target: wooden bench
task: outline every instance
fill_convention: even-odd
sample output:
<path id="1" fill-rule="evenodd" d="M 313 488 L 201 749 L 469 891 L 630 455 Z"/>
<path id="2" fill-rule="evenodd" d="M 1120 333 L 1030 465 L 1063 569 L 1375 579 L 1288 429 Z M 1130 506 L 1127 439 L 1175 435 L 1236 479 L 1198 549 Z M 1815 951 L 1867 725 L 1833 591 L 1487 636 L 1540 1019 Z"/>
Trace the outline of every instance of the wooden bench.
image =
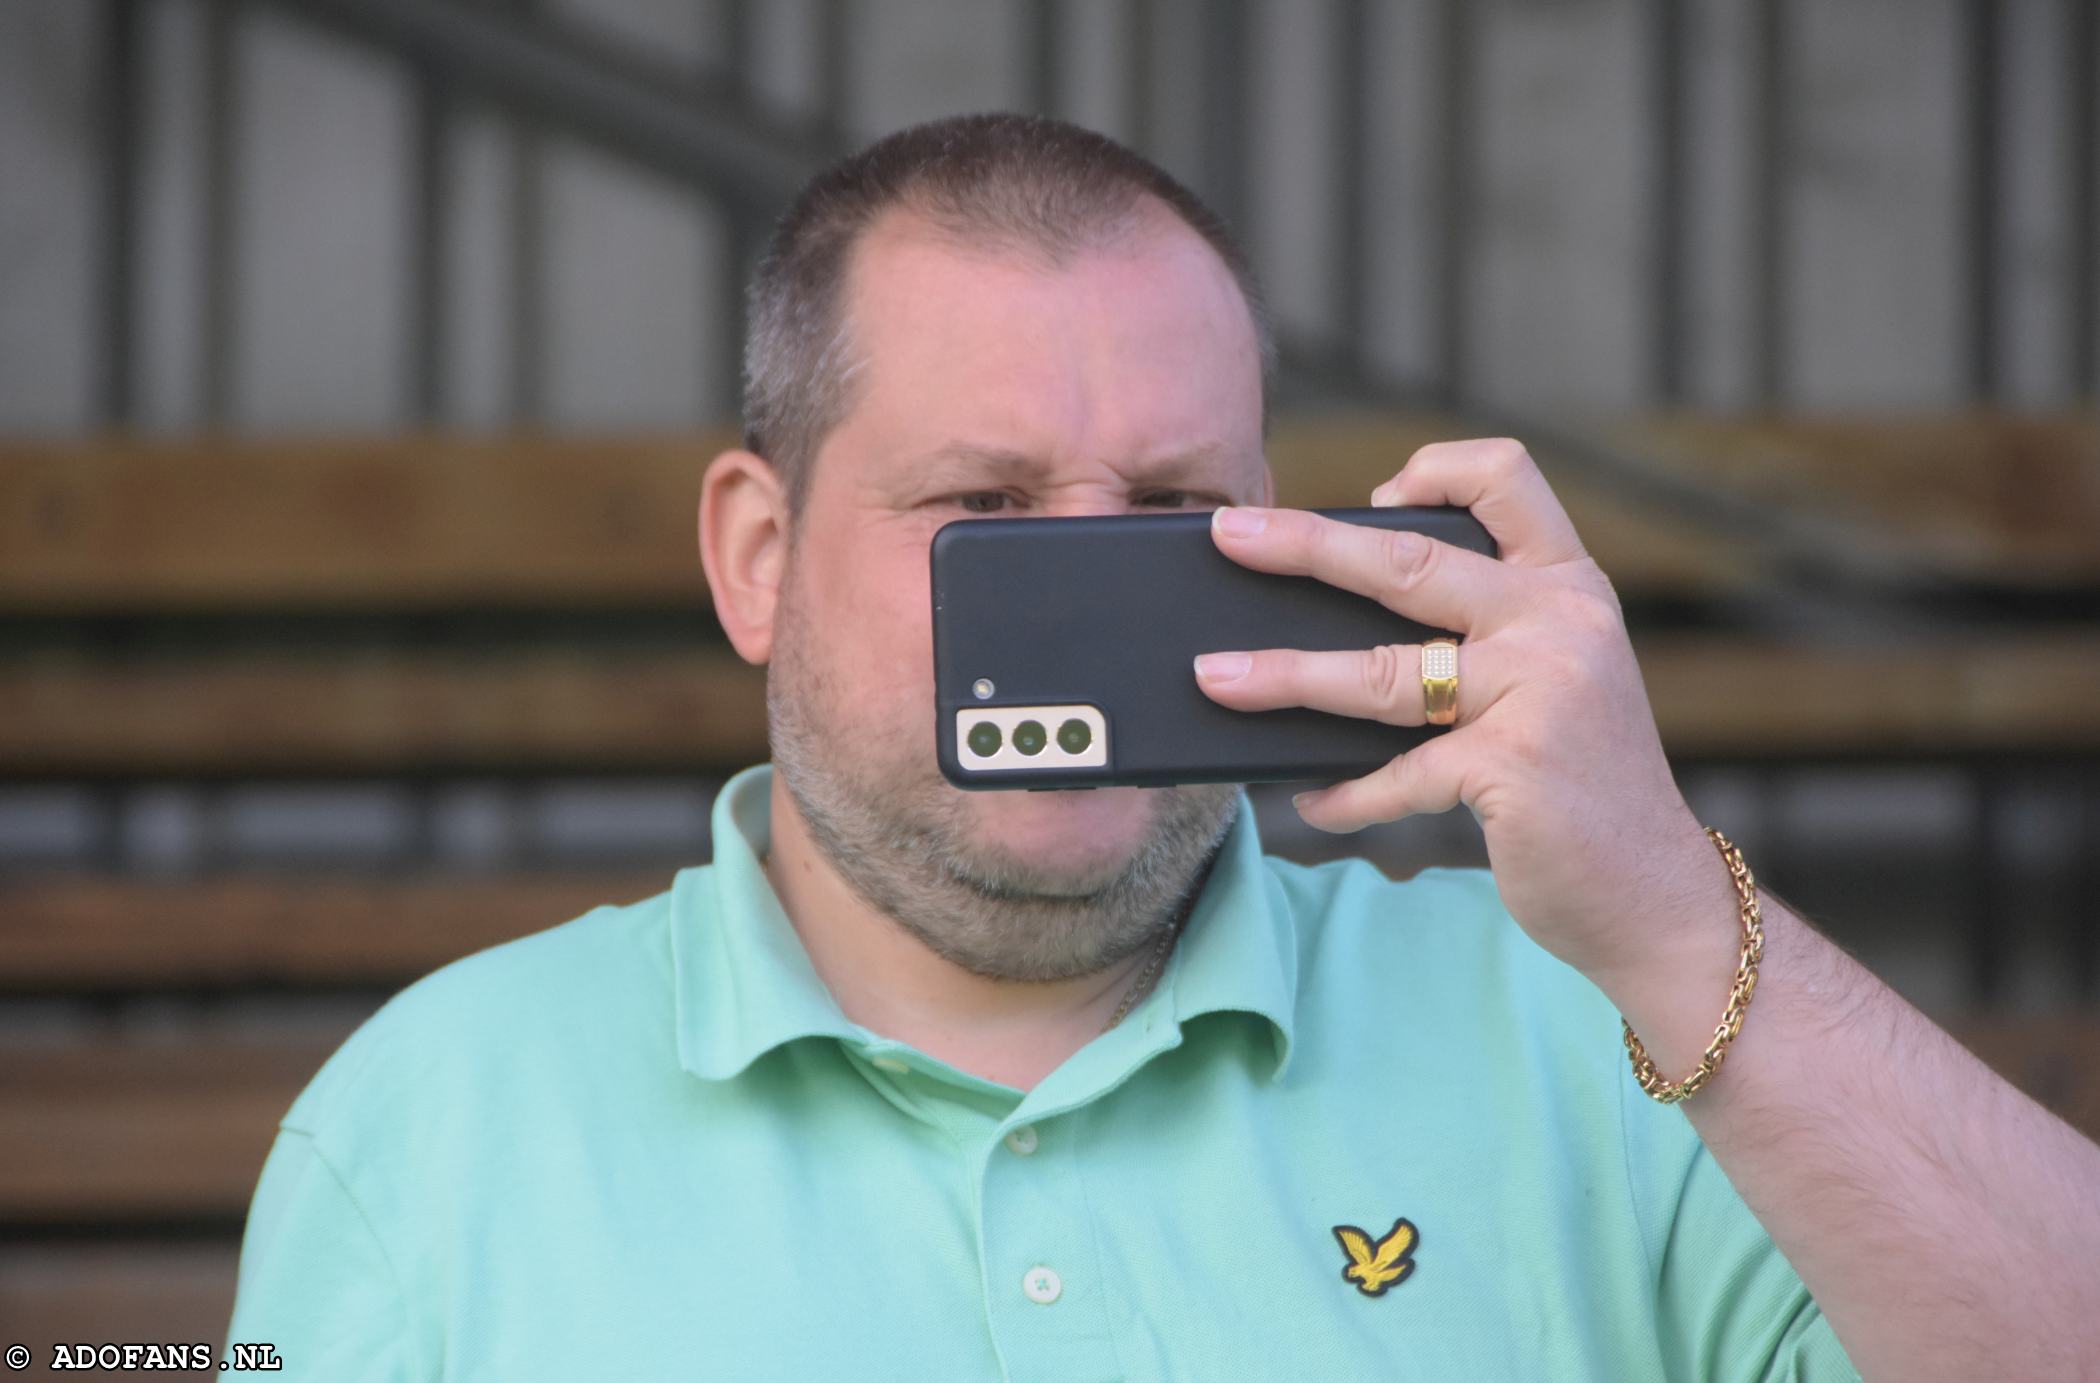
<path id="1" fill-rule="evenodd" d="M 740 662 L 714 629 L 693 539 L 699 476 L 727 435 L 617 440 L 407 438 L 298 442 L 0 443 L 0 617 L 23 637 L 0 641 L 0 776 L 61 782 L 494 773 L 725 772 L 766 757 L 763 673 Z M 667 886 L 662 870 L 488 876 L 131 878 L 84 874 L 0 879 L 0 1005 L 75 1004 L 79 1022 L 13 1025 L 0 1045 L 0 1295 L 0 1337 L 218 1340 L 231 1302 L 234 1241 L 277 1117 L 361 1013 L 394 988 L 467 952 Z M 1584 459 L 1535 448 L 1582 536 L 1636 616 L 1634 641 L 1667 747 L 1688 760 L 2100 751 L 2100 636 L 2062 625 L 1856 640 L 1642 624 L 1643 608 L 1771 606 L 1775 550 L 1686 520 L 1681 504 L 1655 501 L 1689 478 L 1737 498 L 1773 500 L 1912 568 L 2003 593 L 2100 590 L 2100 533 L 2091 420 L 1780 424 L 1638 419 L 1605 430 L 1634 456 L 1641 484 L 1622 487 Z M 1359 505 L 1419 444 L 1481 430 L 1446 418 L 1284 420 L 1270 448 L 1284 504 Z M 1956 1028 L 1988 1060 L 2088 1132 L 2100 1133 L 2100 1031 L 2086 1018 L 2023 1023 L 1980 1015 Z M 120 1020 L 139 999 L 198 1004 L 263 994 L 323 1016 L 271 1026 Z M 566 639 L 532 631 L 535 620 L 632 614 L 664 616 L 680 637 Z M 487 614 L 526 630 L 453 643 L 426 630 Z M 302 634 L 293 648 L 242 631 L 290 626 Z"/>
<path id="2" fill-rule="evenodd" d="M 0 446 L 0 611 L 161 613 L 250 607 L 431 609 L 458 605 L 557 608 L 706 603 L 694 539 L 700 476 L 714 452 L 734 439 L 719 433 L 657 440 L 460 439 L 437 436 L 364 441 L 11 443 Z M 1356 506 L 1418 446 L 1457 425 L 1431 422 L 1282 426 L 1270 447 L 1282 503 Z M 1624 590 L 1737 589 L 1752 576 L 1727 548 L 1682 531 L 1667 517 L 1648 519 L 1577 481 L 1568 493 L 1595 516 L 1592 543 Z"/>
<path id="3" fill-rule="evenodd" d="M 483 878 L 460 875 L 276 877 L 253 874 L 156 883 L 67 872 L 0 882 L 0 998 L 69 993 L 111 995 L 263 988 L 393 988 L 474 950 L 571 918 L 601 904 L 634 902 L 670 887 L 668 871 L 588 873 L 522 873 Z"/>
<path id="4" fill-rule="evenodd" d="M 169 612 L 250 607 L 344 609 L 498 606 L 575 609 L 620 604 L 705 604 L 693 530 L 700 475 L 731 433 L 648 439 L 392 437 L 362 441 L 0 442 L 0 612 Z M 1646 418 L 1605 423 L 1596 434 L 1626 457 L 1613 474 L 1540 444 L 1533 449 L 1592 553 L 1629 597 L 1706 595 L 1755 589 L 1757 531 L 1694 525 L 1681 498 L 1687 483 L 1904 554 L 1930 571 L 1991 585 L 2033 589 L 2100 586 L 2100 423 L 2089 416 L 2037 419 L 1951 417 L 1773 422 Z M 1282 503 L 1314 507 L 1358 505 L 1420 445 L 1478 431 L 1459 419 L 1418 417 L 1280 421 L 1269 448 Z"/>
<path id="5" fill-rule="evenodd" d="M 698 476 L 725 435 L 621 442 L 420 438 L 334 443 L 14 444 L 0 448 L 0 615 L 175 621 L 175 633 L 140 647 L 64 638 L 0 660 L 0 773 L 47 776 L 404 772 L 484 768 L 729 770 L 764 756 L 763 677 L 718 639 L 693 543 Z M 1637 645 L 1665 739 L 1677 754 L 1965 751 L 2100 743 L 2100 633 L 2068 627 L 1839 641 L 1635 628 Z M 2092 425 L 1954 421 L 1900 425 L 1651 423 L 1624 426 L 1648 468 L 1707 464 L 1717 480 L 1746 491 L 1761 474 L 1782 497 L 1824 484 L 1848 524 L 1880 523 L 1874 542 L 1921 545 L 2002 585 L 2048 581 L 2100 588 L 2100 431 Z M 183 615 L 482 609 L 561 611 L 635 608 L 689 611 L 690 641 L 583 647 L 496 638 L 463 650 L 356 632 L 286 650 L 180 637 Z M 1761 580 L 1750 549 L 1623 500 L 1580 469 L 1558 483 L 1587 543 L 1626 600 L 1754 599 Z M 1429 419 L 1284 424 L 1270 448 L 1285 503 L 1358 504 L 1421 442 L 1464 433 L 1459 423 Z M 2002 447 L 2045 498 L 2010 499 L 1980 479 Z M 1894 457 L 1915 455 L 1916 484 L 1893 483 Z M 1973 503 L 1915 499 L 1945 487 Z M 2014 541 L 2040 513 L 2035 543 Z"/>
<path id="6" fill-rule="evenodd" d="M 766 758 L 763 672 L 720 646 L 668 651 L 601 652 L 519 649 L 472 654 L 368 652 L 310 655 L 216 655 L 189 660 L 43 659 L 0 663 L 0 773 L 56 777 L 470 772 L 528 766 L 536 770 L 726 771 Z M 1635 647 L 1665 745 L 1679 757 L 1860 755 L 2100 748 L 2100 636 L 2061 629 L 1863 646 L 1712 634 L 1635 631 Z"/>

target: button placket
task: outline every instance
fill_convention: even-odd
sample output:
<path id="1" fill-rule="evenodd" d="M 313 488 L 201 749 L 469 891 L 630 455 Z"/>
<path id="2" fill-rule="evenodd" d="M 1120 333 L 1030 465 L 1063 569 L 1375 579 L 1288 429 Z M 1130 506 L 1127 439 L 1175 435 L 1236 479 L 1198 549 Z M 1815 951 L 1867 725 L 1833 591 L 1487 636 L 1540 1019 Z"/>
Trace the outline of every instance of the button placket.
<path id="1" fill-rule="evenodd" d="M 1090 1209 L 1077 1182 L 1072 1162 L 1075 1150 L 1068 1121 L 1060 1117 L 1056 1130 L 1045 1129 L 1042 1120 L 1064 1111 L 1053 1110 L 1007 1128 L 1004 1134 L 980 1144 L 980 1245 L 992 1271 L 985 1279 L 989 1320 L 1012 1383 L 1062 1383 L 1071 1379 L 1104 1380 L 1123 1376 L 1116 1354 L 1109 1298 L 1096 1278 L 1100 1267 Z"/>

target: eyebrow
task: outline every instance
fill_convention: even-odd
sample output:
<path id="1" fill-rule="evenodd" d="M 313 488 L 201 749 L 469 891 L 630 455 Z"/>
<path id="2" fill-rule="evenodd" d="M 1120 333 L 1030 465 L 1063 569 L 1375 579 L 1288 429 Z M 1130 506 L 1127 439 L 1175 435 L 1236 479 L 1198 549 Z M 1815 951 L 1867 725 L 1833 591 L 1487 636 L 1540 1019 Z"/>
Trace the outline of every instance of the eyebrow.
<path id="1" fill-rule="evenodd" d="M 1032 454 L 1005 449 L 981 447 L 965 443 L 952 443 L 928 454 L 924 461 L 931 467 L 951 473 L 972 469 L 986 470 L 1010 476 L 1016 481 L 1040 480 L 1051 468 L 1043 459 Z M 1131 478 L 1134 484 L 1176 488 L 1201 482 L 1224 485 L 1229 480 L 1211 470 L 1223 456 L 1221 448 L 1205 446 L 1140 463 Z"/>

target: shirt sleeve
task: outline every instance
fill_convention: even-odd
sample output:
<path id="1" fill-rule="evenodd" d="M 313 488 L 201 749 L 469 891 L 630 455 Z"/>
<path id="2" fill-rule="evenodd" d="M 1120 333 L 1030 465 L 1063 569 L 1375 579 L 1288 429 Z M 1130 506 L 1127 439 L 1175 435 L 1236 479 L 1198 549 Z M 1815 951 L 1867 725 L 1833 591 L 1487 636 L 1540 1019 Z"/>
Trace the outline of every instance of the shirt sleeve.
<path id="1" fill-rule="evenodd" d="M 352 1380 L 399 1383 L 431 1376 L 415 1368 L 404 1293 L 372 1224 L 308 1133 L 281 1127 L 261 1173 L 245 1229 L 238 1267 L 236 1296 L 227 1343 L 272 1343 L 287 1376 L 307 1380 Z"/>
<path id="2" fill-rule="evenodd" d="M 1679 1172 L 1662 1203 L 1656 1262 L 1658 1337 L 1670 1378 L 1717 1383 L 1858 1383 L 1860 1377 L 1807 1288 L 1678 1111 L 1659 1108 L 1639 1112 L 1678 1122 L 1690 1134 Z"/>
<path id="3" fill-rule="evenodd" d="M 1658 1346 L 1669 1379 L 1716 1383 L 1857 1383 L 1861 1379 L 1805 1285 L 1735 1189 L 1681 1109 L 1658 1105 L 1629 1080 L 1619 1083 L 1628 1175 L 1655 1283 Z"/>

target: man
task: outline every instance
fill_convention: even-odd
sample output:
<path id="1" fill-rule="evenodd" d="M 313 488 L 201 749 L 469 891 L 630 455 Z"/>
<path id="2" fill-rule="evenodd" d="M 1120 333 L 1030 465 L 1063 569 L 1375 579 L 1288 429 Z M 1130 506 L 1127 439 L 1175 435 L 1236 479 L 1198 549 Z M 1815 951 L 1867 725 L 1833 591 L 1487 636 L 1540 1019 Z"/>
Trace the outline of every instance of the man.
<path id="1" fill-rule="evenodd" d="M 772 762 L 738 774 L 716 804 L 713 864 L 681 871 L 670 891 L 473 955 L 408 988 L 343 1046 L 289 1111 L 255 1194 L 230 1341 L 271 1340 L 296 1377 L 1063 1379 L 1266 1378 L 2072 1378 L 2100 1370 L 2100 1150 L 2000 1081 L 1766 892 L 1757 962 L 1732 871 L 1672 783 L 1612 592 L 1524 450 L 1509 440 L 1438 444 L 1410 457 L 1374 502 L 1467 505 L 1499 541 L 1502 562 L 1276 509 L 1262 446 L 1269 334 L 1244 261 L 1213 217 L 1162 173 L 1106 140 L 1050 121 L 976 116 L 903 131 L 817 179 L 781 222 L 752 294 L 744 448 L 717 457 L 703 481 L 698 543 L 721 622 L 742 657 L 768 666 Z M 1465 804 L 1482 822 L 1493 871 L 1435 870 L 1396 884 L 1356 859 L 1311 869 L 1265 857 L 1238 788 L 960 793 L 938 776 L 933 750 L 927 547 L 939 525 L 968 516 L 1091 514 L 1213 508 L 1215 541 L 1235 561 L 1327 580 L 1464 635 L 1453 728 L 1372 775 L 1301 796 L 1304 818 L 1329 831 Z M 1303 706 L 1409 724 L 1426 718 L 1420 649 L 1402 645 L 1342 655 L 1247 649 L 1190 674 L 1227 707 Z M 1722 1048 L 1701 1089 L 1676 1109 L 1645 1096 L 1622 1047 L 1621 1014 L 1669 1082 Z M 1713 1038 L 1725 1004 L 1749 998 L 1733 1044 Z"/>

